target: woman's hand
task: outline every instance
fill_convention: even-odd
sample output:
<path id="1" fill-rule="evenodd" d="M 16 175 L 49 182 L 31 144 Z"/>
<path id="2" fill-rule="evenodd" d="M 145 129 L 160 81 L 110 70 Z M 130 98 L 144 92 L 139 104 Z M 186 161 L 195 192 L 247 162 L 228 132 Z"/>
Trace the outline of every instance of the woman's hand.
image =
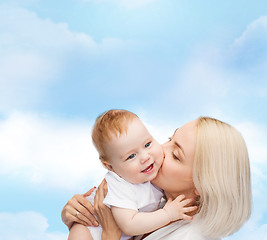
<path id="1" fill-rule="evenodd" d="M 103 204 L 103 201 L 108 191 L 107 187 L 107 183 L 104 179 L 97 189 L 94 201 L 94 205 L 95 213 L 101 225 L 103 230 L 102 233 L 102 240 L 107 240 L 105 239 L 112 240 L 119 240 L 121 236 L 122 233 L 120 229 L 116 223 L 111 212 L 110 208 Z"/>
<path id="2" fill-rule="evenodd" d="M 96 188 L 92 188 L 86 193 L 81 195 L 77 194 L 74 195 L 67 203 L 64 207 L 62 211 L 61 216 L 63 223 L 70 229 L 74 222 L 80 223 L 86 226 L 98 226 L 98 223 L 93 215 L 94 213 L 94 209 L 90 202 L 84 197 L 86 197 L 90 195 L 94 190 Z"/>

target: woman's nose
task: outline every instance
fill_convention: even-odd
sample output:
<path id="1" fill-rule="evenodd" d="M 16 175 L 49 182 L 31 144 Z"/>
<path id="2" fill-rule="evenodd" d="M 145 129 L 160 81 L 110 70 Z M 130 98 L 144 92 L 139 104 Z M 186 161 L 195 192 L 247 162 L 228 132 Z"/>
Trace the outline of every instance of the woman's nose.
<path id="1" fill-rule="evenodd" d="M 163 154 L 163 159 L 165 159 L 166 154 L 170 153 L 170 148 L 169 150 L 168 145 L 169 147 L 168 142 L 165 143 L 161 145 Z"/>

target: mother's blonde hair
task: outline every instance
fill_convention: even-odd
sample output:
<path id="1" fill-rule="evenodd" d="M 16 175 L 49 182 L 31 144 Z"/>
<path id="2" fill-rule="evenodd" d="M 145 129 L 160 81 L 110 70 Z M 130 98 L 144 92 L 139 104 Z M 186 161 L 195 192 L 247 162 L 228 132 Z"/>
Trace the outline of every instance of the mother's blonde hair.
<path id="1" fill-rule="evenodd" d="M 251 197 L 250 169 L 248 153 L 246 145 L 242 136 L 236 129 L 225 123 L 215 119 L 206 117 L 199 117 L 197 125 L 197 131 L 195 157 L 194 156 L 193 178 L 195 186 L 200 196 L 199 214 L 195 217 L 199 219 L 204 234 L 211 237 L 225 237 L 237 231 L 249 217 L 251 213 Z"/>

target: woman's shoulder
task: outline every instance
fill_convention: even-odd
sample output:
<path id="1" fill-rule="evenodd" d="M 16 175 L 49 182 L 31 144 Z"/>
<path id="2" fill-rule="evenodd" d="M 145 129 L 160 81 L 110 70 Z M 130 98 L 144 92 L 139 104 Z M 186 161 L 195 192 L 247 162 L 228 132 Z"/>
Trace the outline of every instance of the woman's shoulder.
<path id="1" fill-rule="evenodd" d="M 180 220 L 166 226 L 152 233 L 147 237 L 146 236 L 145 240 L 154 240 L 158 239 L 167 240 L 181 239 L 186 240 L 221 240 L 219 239 L 215 239 L 206 237 L 202 234 L 198 224 L 194 223 L 196 222 Z"/>
<path id="2" fill-rule="evenodd" d="M 201 230 L 200 226 L 197 222 L 193 222 L 190 224 L 188 224 L 189 228 L 188 227 L 187 238 L 185 239 L 190 240 L 220 240 L 222 239 L 216 238 L 212 238 L 204 236 Z"/>

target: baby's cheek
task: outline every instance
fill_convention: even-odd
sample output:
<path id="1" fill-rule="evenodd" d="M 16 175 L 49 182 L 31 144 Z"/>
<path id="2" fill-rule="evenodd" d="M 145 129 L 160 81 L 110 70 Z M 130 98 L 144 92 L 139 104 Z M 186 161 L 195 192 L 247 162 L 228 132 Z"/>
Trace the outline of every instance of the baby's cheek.
<path id="1" fill-rule="evenodd" d="M 161 162 L 163 162 L 164 154 L 162 150 L 163 149 L 160 149 L 159 154 L 159 156 L 161 160 Z"/>

